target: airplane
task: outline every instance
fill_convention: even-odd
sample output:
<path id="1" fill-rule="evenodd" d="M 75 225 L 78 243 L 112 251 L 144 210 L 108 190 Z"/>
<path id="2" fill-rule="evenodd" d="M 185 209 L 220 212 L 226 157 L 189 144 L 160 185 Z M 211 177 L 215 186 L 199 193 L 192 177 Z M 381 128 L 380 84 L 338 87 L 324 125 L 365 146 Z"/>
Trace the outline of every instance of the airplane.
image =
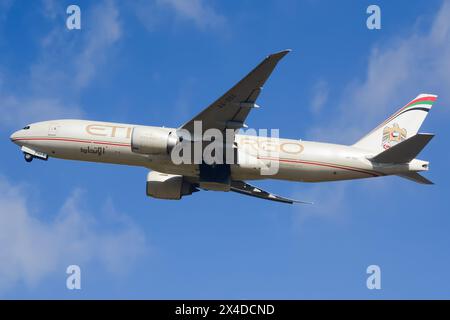
<path id="1" fill-rule="evenodd" d="M 67 119 L 38 122 L 30 124 L 12 134 L 9 139 L 20 147 L 27 162 L 37 159 L 46 160 L 50 157 L 73 160 L 140 166 L 150 169 L 147 177 L 146 194 L 153 198 L 176 200 L 201 190 L 230 191 L 263 199 L 292 204 L 306 202 L 280 196 L 251 185 L 247 180 L 275 179 L 302 182 L 315 182 L 357 179 L 395 175 L 423 184 L 434 184 L 418 172 L 429 170 L 429 162 L 415 158 L 435 135 L 417 132 L 438 96 L 430 94 L 420 94 L 352 145 L 345 145 L 289 139 L 272 139 L 268 137 L 240 134 L 247 126 L 244 122 L 251 111 L 258 108 L 256 101 L 265 83 L 278 63 L 290 50 L 284 50 L 268 56 L 256 67 L 222 96 L 180 127 L 173 128 L 84 120 Z M 208 163 L 204 161 L 189 163 L 174 163 L 172 151 L 181 144 L 190 145 L 200 142 L 202 150 L 208 146 L 203 136 L 210 128 L 220 132 L 231 132 L 231 144 L 228 139 L 223 145 L 226 150 L 236 156 L 231 163 Z M 262 169 L 276 164 L 277 171 L 271 175 L 262 174 Z M 186 131 L 194 136 L 183 141 L 183 135 Z M 196 122 L 201 124 L 200 136 L 197 129 Z M 275 157 L 268 150 L 276 151 Z"/>

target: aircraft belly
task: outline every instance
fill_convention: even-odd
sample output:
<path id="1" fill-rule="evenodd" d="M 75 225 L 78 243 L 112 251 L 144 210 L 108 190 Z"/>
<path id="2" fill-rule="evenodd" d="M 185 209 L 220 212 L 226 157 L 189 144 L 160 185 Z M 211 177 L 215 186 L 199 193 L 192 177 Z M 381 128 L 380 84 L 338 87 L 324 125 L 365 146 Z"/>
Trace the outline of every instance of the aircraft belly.
<path id="1" fill-rule="evenodd" d="M 271 178 L 271 176 L 261 175 L 260 170 L 260 169 L 254 167 L 248 166 L 231 165 L 231 176 L 232 180 L 249 180 L 266 179 Z"/>
<path id="2" fill-rule="evenodd" d="M 295 181 L 308 182 L 331 181 L 364 178 L 368 176 L 367 174 L 351 171 L 343 169 L 318 166 L 310 164 L 292 165 L 281 164 L 278 172 L 273 178 L 277 179 Z"/>
<path id="3" fill-rule="evenodd" d="M 315 157 L 305 154 L 304 157 L 293 159 L 280 159 L 280 166 L 278 174 L 273 178 L 286 180 L 311 182 L 343 180 L 364 178 L 378 176 L 378 174 L 373 171 L 369 163 L 359 158 L 351 157 L 327 157 L 319 156 Z"/>
<path id="4" fill-rule="evenodd" d="M 170 174 L 182 175 L 192 177 L 197 177 L 199 176 L 199 172 L 198 165 L 192 164 L 185 164 L 175 165 L 167 161 L 163 161 L 165 162 L 147 162 L 146 167 L 150 169 L 155 171 L 162 172 Z"/>

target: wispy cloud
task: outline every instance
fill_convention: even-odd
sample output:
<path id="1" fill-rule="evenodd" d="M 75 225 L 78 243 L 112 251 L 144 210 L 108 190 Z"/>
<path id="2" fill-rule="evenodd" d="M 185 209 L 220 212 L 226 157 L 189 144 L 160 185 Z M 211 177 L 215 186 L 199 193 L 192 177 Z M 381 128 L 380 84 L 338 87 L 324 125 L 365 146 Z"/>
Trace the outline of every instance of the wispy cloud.
<path id="1" fill-rule="evenodd" d="M 24 284 L 28 287 L 32 288 L 38 285 L 44 278 L 63 273 L 68 264 L 78 264 L 83 268 L 93 264 L 99 264 L 108 272 L 116 276 L 131 268 L 135 261 L 149 252 L 144 233 L 131 221 L 124 215 L 116 211 L 111 201 L 105 201 L 104 215 L 80 208 L 79 204 L 84 202 L 84 195 L 82 191 L 76 190 L 67 198 L 53 220 L 49 222 L 41 219 L 42 214 L 30 205 L 27 191 L 22 187 L 18 187 L 0 175 L 0 244 L 0 292 L 4 292 L 18 284 Z M 109 227 L 113 221 L 115 226 Z"/>
<path id="2" fill-rule="evenodd" d="M 439 94 L 439 105 L 445 105 L 450 103 L 450 96 L 447 91 L 450 86 L 450 20 L 450 2 L 444 1 L 442 6 L 436 14 L 432 24 L 427 32 L 417 32 L 401 39 L 392 39 L 387 43 L 373 47 L 369 59 L 365 77 L 363 81 L 355 80 L 348 84 L 338 104 L 338 108 L 330 124 L 319 121 L 317 125 L 310 129 L 309 135 L 311 139 L 351 144 L 366 132 L 374 127 L 386 117 L 418 94 L 425 92 Z M 351 203 L 356 191 L 346 182 L 337 182 L 308 186 L 308 189 L 303 188 L 298 198 L 314 201 L 315 205 L 308 207 L 302 207 L 295 219 L 297 229 L 310 219 L 320 219 L 335 220 L 340 218 L 335 213 L 342 215 L 351 210 L 347 203 Z M 385 179 L 371 179 L 359 184 L 357 189 L 370 190 L 362 194 L 385 194 L 393 191 L 385 184 Z M 313 88 L 312 111 L 319 109 L 327 99 L 321 95 L 324 91 L 328 95 L 328 87 L 320 82 Z"/>
<path id="3" fill-rule="evenodd" d="M 196 85 L 197 81 L 194 77 L 188 77 L 181 85 L 175 97 L 174 106 L 176 110 L 173 116 L 173 122 L 178 123 L 185 121 L 192 116 L 192 106 L 193 102 L 192 93 Z"/>
<path id="4" fill-rule="evenodd" d="M 213 28 L 222 27 L 225 22 L 225 18 L 221 15 L 216 12 L 207 1 L 201 0 L 158 0 L 159 3 L 171 7 L 179 18 L 188 20 L 193 22 L 199 27 L 203 29 L 206 28 Z"/>
<path id="5" fill-rule="evenodd" d="M 66 17 L 64 8 L 59 1 L 44 0 L 41 13 L 44 19 L 51 20 L 52 28 L 38 40 L 39 45 L 34 60 L 30 63 L 29 70 L 26 74 L 18 74 L 9 70 L 8 66 L 0 66 L 4 72 L 0 76 L 1 81 L 0 92 L 0 111 L 5 115 L 0 121 L 0 128 L 11 129 L 39 120 L 72 117 L 81 117 L 84 113 L 83 109 L 77 102 L 83 90 L 90 86 L 95 79 L 100 76 L 115 46 L 121 38 L 122 32 L 119 11 L 115 1 L 111 0 L 97 3 L 82 12 L 82 31 L 70 31 L 65 28 L 64 20 L 58 17 Z M 9 83 L 20 83 L 20 90 L 15 86 Z"/>
<path id="6" fill-rule="evenodd" d="M 324 105 L 327 103 L 329 94 L 329 86 L 327 82 L 323 80 L 319 80 L 314 86 L 312 90 L 311 108 L 312 114 L 316 114 L 320 113 Z"/>
<path id="7" fill-rule="evenodd" d="M 42 4 L 41 8 L 43 13 L 47 18 L 54 19 L 65 14 L 65 9 L 63 4 L 61 1 L 53 0 L 42 0 Z"/>
<path id="8" fill-rule="evenodd" d="M 405 37 L 392 39 L 386 43 L 375 46 L 371 52 L 365 77 L 362 81 L 355 80 L 348 84 L 343 93 L 336 115 L 331 126 L 325 124 L 312 128 L 309 135 L 314 138 L 327 139 L 337 139 L 336 142 L 351 143 L 361 136 L 390 114 L 420 93 L 434 93 L 439 95 L 439 105 L 450 104 L 450 97 L 447 92 L 450 85 L 450 35 L 450 4 L 445 0 L 434 18 L 431 26 L 427 32 L 416 32 Z"/>
<path id="9" fill-rule="evenodd" d="M 299 199 L 304 199 L 314 203 L 310 205 L 301 205 L 301 206 L 294 217 L 294 229 L 301 229 L 305 223 L 310 220 L 319 219 L 335 220 L 336 221 L 343 218 L 342 215 L 347 207 L 345 200 L 346 192 L 348 188 L 348 184 L 345 182 L 338 182 L 332 183 L 310 185 L 306 188 L 303 188 L 295 192 L 294 198 Z"/>
<path id="10" fill-rule="evenodd" d="M 2 94 L 0 90 L 0 113 L 3 115 L 0 119 L 0 127 L 6 128 L 19 127 L 36 121 L 47 120 L 51 117 L 55 119 L 58 118 L 77 118 L 81 117 L 83 113 L 79 106 L 69 101 L 62 101 L 57 98 L 22 97 L 13 95 Z"/>
<path id="11" fill-rule="evenodd" d="M 63 88 L 65 92 L 69 91 L 76 92 L 87 87 L 102 70 L 115 45 L 122 37 L 122 27 L 118 8 L 114 0 L 107 0 L 82 10 L 82 29 L 69 31 L 61 21 L 55 22 L 52 29 L 40 40 L 41 47 L 36 60 L 31 66 L 31 80 L 36 91 L 56 87 Z M 51 0 L 47 0 L 42 13 L 49 19 L 54 19 L 56 12 L 65 13 L 65 8 Z"/>
<path id="12" fill-rule="evenodd" d="M 92 26 L 89 30 L 87 37 L 79 55 L 76 59 L 76 71 L 75 84 L 79 87 L 84 87 L 88 85 L 98 71 L 98 67 L 104 65 L 108 52 L 115 43 L 121 38 L 122 32 L 118 9 L 113 1 L 108 1 L 100 6 L 94 7 L 88 18 Z"/>
<path id="13" fill-rule="evenodd" d="M 225 16 L 216 11 L 211 4 L 211 1 L 199 0 L 154 0 L 152 1 L 141 1 L 133 2 L 131 5 L 136 15 L 145 27 L 150 31 L 155 31 L 157 26 L 168 20 L 170 21 L 187 22 L 192 23 L 199 29 L 203 31 L 222 30 L 226 25 L 227 20 Z"/>

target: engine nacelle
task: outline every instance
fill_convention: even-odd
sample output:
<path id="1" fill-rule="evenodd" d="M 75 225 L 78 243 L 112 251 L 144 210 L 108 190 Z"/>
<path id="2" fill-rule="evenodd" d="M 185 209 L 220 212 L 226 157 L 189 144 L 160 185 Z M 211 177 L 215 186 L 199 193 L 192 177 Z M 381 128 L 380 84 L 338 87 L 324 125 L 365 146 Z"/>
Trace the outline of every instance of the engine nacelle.
<path id="1" fill-rule="evenodd" d="M 169 154 L 172 149 L 178 141 L 178 139 L 175 134 L 171 132 L 172 130 L 167 128 L 142 126 L 144 127 L 134 127 L 132 132 L 131 139 L 131 148 L 133 152 L 141 154 Z"/>
<path id="2" fill-rule="evenodd" d="M 193 185 L 185 181 L 182 175 L 175 175 L 162 173 L 154 171 L 150 171 L 147 176 L 147 181 L 146 192 L 148 196 L 161 199 L 178 200 L 183 196 L 192 194 L 194 192 L 199 191 Z"/>

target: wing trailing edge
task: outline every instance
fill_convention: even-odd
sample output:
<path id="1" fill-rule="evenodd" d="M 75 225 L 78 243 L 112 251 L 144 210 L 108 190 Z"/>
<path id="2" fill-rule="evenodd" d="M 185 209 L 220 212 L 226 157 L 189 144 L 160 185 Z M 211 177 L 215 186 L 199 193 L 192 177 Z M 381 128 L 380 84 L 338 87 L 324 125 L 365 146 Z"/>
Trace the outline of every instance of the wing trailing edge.
<path id="1" fill-rule="evenodd" d="M 267 200 L 279 202 L 292 204 L 296 203 L 307 204 L 313 204 L 310 202 L 303 201 L 291 199 L 276 195 L 272 193 L 265 191 L 260 188 L 251 185 L 243 181 L 232 181 L 230 191 Z"/>

